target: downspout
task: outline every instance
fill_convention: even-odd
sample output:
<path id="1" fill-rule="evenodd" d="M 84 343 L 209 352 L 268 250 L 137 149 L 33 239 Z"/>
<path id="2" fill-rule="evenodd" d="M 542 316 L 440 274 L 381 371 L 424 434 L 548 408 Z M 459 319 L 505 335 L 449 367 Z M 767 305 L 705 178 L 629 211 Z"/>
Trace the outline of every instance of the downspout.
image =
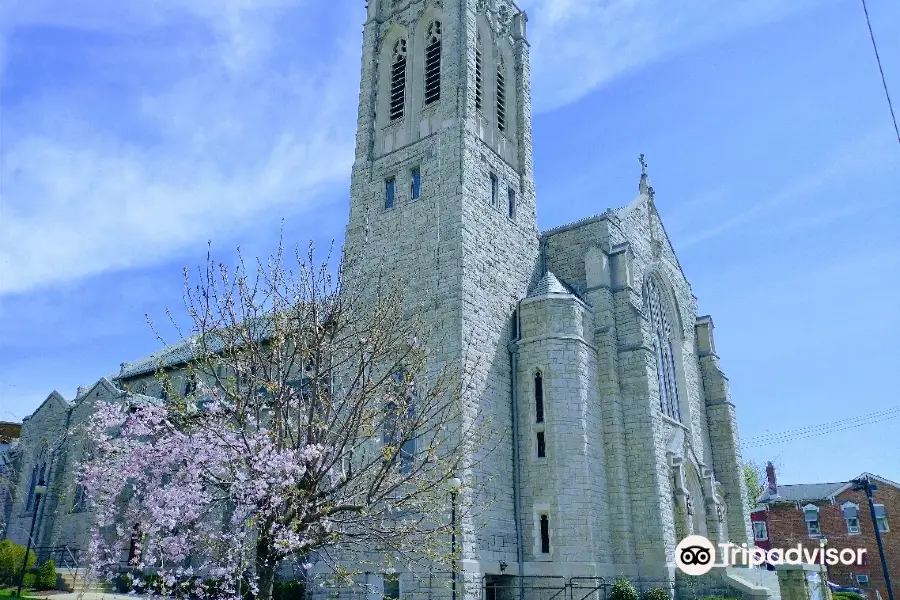
<path id="1" fill-rule="evenodd" d="M 520 487 L 521 476 L 520 471 L 519 446 L 518 397 L 518 343 L 521 339 L 521 302 L 517 302 L 515 314 L 515 338 L 507 345 L 510 353 L 511 377 L 511 410 L 513 443 L 512 444 L 514 512 L 518 570 L 519 590 L 519 600 L 524 600 L 524 556 L 523 539 L 521 526 Z"/>

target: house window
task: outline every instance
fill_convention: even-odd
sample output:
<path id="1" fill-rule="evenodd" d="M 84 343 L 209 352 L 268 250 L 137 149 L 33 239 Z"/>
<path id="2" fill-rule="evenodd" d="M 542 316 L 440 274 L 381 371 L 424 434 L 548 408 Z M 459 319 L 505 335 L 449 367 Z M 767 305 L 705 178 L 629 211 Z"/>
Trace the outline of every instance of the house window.
<path id="1" fill-rule="evenodd" d="M 424 104 L 427 106 L 440 100 L 441 55 L 441 25 L 440 21 L 434 21 L 428 27 L 426 38 L 425 57 L 425 99 Z"/>
<path id="2" fill-rule="evenodd" d="M 650 322 L 654 343 L 655 359 L 657 372 L 661 411 L 667 416 L 677 421 L 681 420 L 678 390 L 677 386 L 674 353 L 674 338 L 660 290 L 654 278 L 649 278 L 645 287 L 645 303 L 649 312 Z"/>
<path id="3" fill-rule="evenodd" d="M 753 521 L 754 539 L 757 540 L 768 540 L 767 531 L 767 526 L 766 522 L 758 521 Z"/>
<path id="4" fill-rule="evenodd" d="M 819 511 L 817 507 L 808 504 L 804 509 L 804 519 L 807 527 L 808 535 L 811 537 L 816 537 L 821 535 L 819 519 Z"/>
<path id="5" fill-rule="evenodd" d="M 496 79 L 497 87 L 496 92 L 497 124 L 499 131 L 506 132 L 506 105 L 505 72 L 503 59 L 499 58 L 497 65 L 497 70 Z"/>
<path id="6" fill-rule="evenodd" d="M 491 205 L 495 207 L 498 205 L 499 185 L 499 181 L 497 177 L 494 173 L 490 173 L 490 185 L 491 201 Z"/>
<path id="7" fill-rule="evenodd" d="M 475 57 L 475 105 L 477 110 L 481 110 L 483 102 L 483 62 L 480 38 L 476 46 Z"/>
<path id="8" fill-rule="evenodd" d="M 540 533 L 540 549 L 542 554 L 550 554 L 549 526 L 549 516 L 546 514 L 542 514 L 539 521 Z"/>
<path id="9" fill-rule="evenodd" d="M 383 598 L 386 600 L 400 600 L 400 584 L 399 577 L 395 574 L 385 574 L 383 577 Z"/>
<path id="10" fill-rule="evenodd" d="M 889 526 L 885 506 L 881 504 L 875 504 L 873 507 L 875 511 L 877 525 L 880 532 L 889 532 Z"/>
<path id="11" fill-rule="evenodd" d="M 385 208 L 390 209 L 394 207 L 395 199 L 395 178 L 392 177 L 385 180 Z"/>
<path id="12" fill-rule="evenodd" d="M 420 172 L 420 168 L 416 167 L 411 170 L 410 200 L 415 200 L 420 197 L 421 179 Z"/>
<path id="13" fill-rule="evenodd" d="M 534 389 L 535 411 L 535 419 L 537 423 L 544 423 L 544 405 L 542 372 L 536 371 L 534 378 Z"/>
<path id="14" fill-rule="evenodd" d="M 401 119 L 404 115 L 405 97 L 407 57 L 407 44 L 405 39 L 398 39 L 394 45 L 391 62 L 390 99 L 389 120 L 393 121 Z"/>
<path id="15" fill-rule="evenodd" d="M 514 220 L 516 215 L 516 192 L 512 187 L 508 187 L 508 217 Z"/>
<path id="16" fill-rule="evenodd" d="M 537 458 L 546 458 L 546 449 L 545 434 L 542 430 L 536 433 L 537 443 Z"/>
<path id="17" fill-rule="evenodd" d="M 855 577 L 858 585 L 862 588 L 868 587 L 869 583 L 869 576 L 865 574 L 857 574 Z"/>
<path id="18" fill-rule="evenodd" d="M 860 534 L 860 529 L 858 509 L 859 509 L 858 505 L 850 502 L 846 502 L 841 507 L 843 515 L 847 528 L 848 534 Z"/>

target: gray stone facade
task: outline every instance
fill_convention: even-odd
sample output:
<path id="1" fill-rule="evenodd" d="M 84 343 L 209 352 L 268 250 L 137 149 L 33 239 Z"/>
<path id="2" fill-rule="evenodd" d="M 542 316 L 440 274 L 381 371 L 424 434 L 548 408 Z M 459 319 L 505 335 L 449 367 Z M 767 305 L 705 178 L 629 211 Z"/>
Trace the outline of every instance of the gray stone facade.
<path id="1" fill-rule="evenodd" d="M 665 232 L 646 173 L 641 176 L 636 198 L 627 206 L 541 233 L 537 227 L 531 132 L 529 57 L 525 14 L 507 0 L 370 0 L 363 36 L 357 140 L 344 252 L 350 273 L 390 272 L 405 281 L 410 301 L 428 306 L 435 362 L 461 365 L 471 414 L 484 414 L 503 436 L 499 446 L 460 475 L 474 484 L 461 536 L 466 597 L 479 593 L 465 584 L 490 576 L 628 577 L 675 583 L 674 549 L 679 539 L 694 532 L 721 541 L 751 544 L 735 411 L 714 347 L 712 319 L 697 315 L 696 299 Z M 54 469 L 56 500 L 48 506 L 40 545 L 85 547 L 89 528 L 72 507 L 70 466 L 76 442 L 64 448 Z M 55 393 L 24 423 L 21 473 L 30 473 L 39 449 L 83 421 L 91 405 L 80 396 L 72 406 Z M 178 345 L 139 363 L 125 364 L 113 383 L 103 380 L 90 393 L 117 394 L 116 386 L 158 396 L 153 371 L 158 364 L 175 369 L 188 358 Z M 24 541 L 28 477 L 22 476 L 10 522 L 10 538 Z M 439 38 L 439 99 L 433 102 L 434 65 L 426 56 Z M 654 328 L 653 309 L 667 325 L 664 338 Z M 652 308 L 647 290 L 658 290 L 660 301 Z M 396 62 L 398 49 L 405 49 L 405 63 Z"/>

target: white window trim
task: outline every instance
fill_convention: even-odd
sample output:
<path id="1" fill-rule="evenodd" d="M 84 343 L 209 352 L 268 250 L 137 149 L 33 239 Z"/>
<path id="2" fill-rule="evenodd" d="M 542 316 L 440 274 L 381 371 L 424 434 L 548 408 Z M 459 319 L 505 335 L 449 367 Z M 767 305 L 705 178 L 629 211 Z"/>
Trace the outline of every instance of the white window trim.
<path id="1" fill-rule="evenodd" d="M 820 512 L 818 507 L 811 504 L 806 504 L 802 509 L 804 521 L 806 525 L 808 537 L 813 538 L 820 538 L 821 536 Z M 816 514 L 816 519 L 811 521 L 806 518 L 807 512 L 812 512 L 813 510 Z M 811 526 L 810 526 L 813 522 L 817 531 L 813 532 Z"/>
<path id="2" fill-rule="evenodd" d="M 754 539 L 758 541 L 768 541 L 768 529 L 766 521 L 753 521 L 753 527 Z M 761 538 L 757 533 L 757 525 L 761 525 L 763 528 L 764 534 Z"/>

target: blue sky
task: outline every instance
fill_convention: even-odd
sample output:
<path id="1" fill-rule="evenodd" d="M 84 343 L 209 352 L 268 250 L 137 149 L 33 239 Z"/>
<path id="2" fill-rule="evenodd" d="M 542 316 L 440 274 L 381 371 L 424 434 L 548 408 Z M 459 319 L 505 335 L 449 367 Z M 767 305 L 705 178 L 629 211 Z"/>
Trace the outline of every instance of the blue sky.
<path id="1" fill-rule="evenodd" d="M 894 137 L 860 2 L 853 0 L 682 0 L 532 0 L 525 2 L 532 45 L 535 156 L 540 228 L 544 229 L 628 203 L 637 191 L 639 153 L 646 153 L 659 209 L 702 310 L 714 316 L 718 353 L 729 376 L 743 438 L 841 420 L 900 405 L 897 387 L 900 329 L 900 146 Z M 239 245 L 250 255 L 271 252 L 284 221 L 285 239 L 324 245 L 342 238 L 354 141 L 363 2 L 294 0 L 159 0 L 155 2 L 15 0 L 5 5 L 0 30 L 2 117 L 0 128 L 0 419 L 19 419 L 31 413 L 54 388 L 65 396 L 159 347 L 144 315 L 163 321 L 166 307 L 181 307 L 182 268 L 203 262 L 208 239 L 221 257 Z M 843 480 L 867 470 L 900 482 L 900 418 L 807 440 L 746 448 L 747 458 L 776 461 L 782 483 Z M 868 0 L 889 86 L 900 100 L 900 5 L 891 0 Z"/>

